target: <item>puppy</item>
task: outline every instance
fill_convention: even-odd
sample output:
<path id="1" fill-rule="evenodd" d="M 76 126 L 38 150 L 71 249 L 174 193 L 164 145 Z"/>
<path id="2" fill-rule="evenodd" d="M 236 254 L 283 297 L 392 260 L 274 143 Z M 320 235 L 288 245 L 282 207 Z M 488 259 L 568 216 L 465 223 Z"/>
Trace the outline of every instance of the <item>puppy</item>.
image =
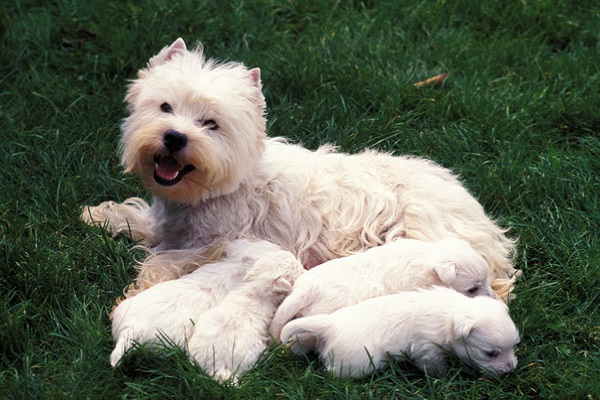
<path id="1" fill-rule="evenodd" d="M 209 263 L 178 279 L 168 281 L 157 284 L 142 292 L 138 296 L 130 297 L 120 302 L 111 314 L 113 339 L 117 342 L 110 358 L 112 367 L 116 366 L 123 356 L 135 343 L 146 344 L 158 343 L 167 338 L 184 350 L 194 328 L 194 324 L 203 313 L 220 302 L 231 290 L 241 284 L 249 268 L 261 257 L 270 252 L 276 252 L 280 250 L 278 246 L 265 241 L 238 240 L 227 245 L 224 259 L 218 262 Z"/>
<path id="2" fill-rule="evenodd" d="M 201 365 L 207 374 L 213 376 L 219 381 L 230 379 L 236 382 L 238 376 L 255 364 L 268 342 L 268 327 L 276 308 L 290 291 L 295 280 L 304 270 L 299 261 L 288 251 L 269 251 L 257 260 L 248 272 L 240 286 L 232 291 L 215 307 L 206 312 L 196 320 L 193 333 L 188 342 L 188 354 Z"/>
<path id="3" fill-rule="evenodd" d="M 266 107 L 259 68 L 249 69 L 238 63 L 221 63 L 205 58 L 202 48 L 188 50 L 183 40 L 179 39 L 151 58 L 128 88 L 126 98 L 129 115 L 123 122 L 120 149 L 121 160 L 126 172 L 139 174 L 143 184 L 154 196 L 151 206 L 139 198 L 129 199 L 121 203 L 107 202 L 83 209 L 82 218 L 89 223 L 103 225 L 114 234 L 126 233 L 147 247 L 150 253 L 168 250 L 191 250 L 209 246 L 218 241 L 250 236 L 273 242 L 297 256 L 306 269 L 332 259 L 346 256 L 402 238 L 432 241 L 447 237 L 458 237 L 470 243 L 488 262 L 492 286 L 499 296 L 507 297 L 512 289 L 516 271 L 511 262 L 515 244 L 485 213 L 483 208 L 452 172 L 426 159 L 407 156 L 395 156 L 370 149 L 354 155 L 341 154 L 328 144 L 313 152 L 279 138 L 271 139 L 266 137 Z M 170 267 L 160 277 L 160 268 L 152 268 L 153 274 L 147 274 L 148 266 L 142 261 L 135 287 L 139 290 L 160 281 L 173 278 Z M 168 266 L 182 261 L 176 257 L 163 263 Z"/>
<path id="4" fill-rule="evenodd" d="M 322 313 L 328 314 L 335 310 L 373 297 L 437 285 L 448 286 L 468 296 L 483 295 L 492 296 L 493 293 L 488 281 L 489 264 L 467 242 L 457 239 L 446 239 L 432 243 L 410 239 L 403 239 L 350 256 L 329 261 L 310 270 L 297 280 L 291 293 L 283 302 L 275 313 L 270 329 L 272 336 L 277 340 L 284 325 L 294 318 Z"/>
<path id="5" fill-rule="evenodd" d="M 292 351 L 299 355 L 315 349 L 328 369 L 337 376 L 359 378 L 382 368 L 396 356 L 404 355 L 413 361 L 417 367 L 430 375 L 438 375 L 446 370 L 446 353 L 452 352 L 468 365 L 495 375 L 503 375 L 515 369 L 517 361 L 513 351 L 520 339 L 516 328 L 508 313 L 508 308 L 503 302 L 484 296 L 469 298 L 451 289 L 443 287 L 435 287 L 431 289 L 408 292 L 374 298 L 338 310 L 329 315 L 323 314 L 300 318 L 292 321 L 283 328 L 281 339 L 285 343 L 292 341 Z"/>

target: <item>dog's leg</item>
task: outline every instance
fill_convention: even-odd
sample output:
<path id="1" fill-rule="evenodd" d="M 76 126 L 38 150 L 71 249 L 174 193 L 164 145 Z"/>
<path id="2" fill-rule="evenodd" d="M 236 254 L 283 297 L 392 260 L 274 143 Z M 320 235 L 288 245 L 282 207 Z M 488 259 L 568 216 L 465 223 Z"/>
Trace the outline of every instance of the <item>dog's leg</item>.
<path id="1" fill-rule="evenodd" d="M 125 234 L 146 247 L 152 247 L 158 244 L 158 239 L 155 235 L 153 229 L 154 222 L 149 212 L 150 207 L 142 198 L 132 197 L 121 203 L 110 201 L 103 202 L 97 206 L 84 206 L 81 216 L 81 219 L 89 225 L 95 225 L 103 227 L 114 236 L 121 234 Z"/>
<path id="2" fill-rule="evenodd" d="M 508 278 L 497 278 L 491 282 L 491 286 L 493 290 L 497 297 L 501 299 L 507 303 L 514 298 L 513 290 L 515 282 L 518 277 L 522 276 L 522 270 L 517 270 L 512 277 Z"/>
<path id="3" fill-rule="evenodd" d="M 179 278 L 184 275 L 192 272 L 203 265 L 220 260 L 225 256 L 227 247 L 225 242 L 219 242 L 210 246 L 201 248 L 182 250 L 172 250 L 157 252 L 150 255 L 146 259 L 136 266 L 138 270 L 138 275 L 133 283 L 126 289 L 125 298 L 129 298 L 158 283 Z"/>

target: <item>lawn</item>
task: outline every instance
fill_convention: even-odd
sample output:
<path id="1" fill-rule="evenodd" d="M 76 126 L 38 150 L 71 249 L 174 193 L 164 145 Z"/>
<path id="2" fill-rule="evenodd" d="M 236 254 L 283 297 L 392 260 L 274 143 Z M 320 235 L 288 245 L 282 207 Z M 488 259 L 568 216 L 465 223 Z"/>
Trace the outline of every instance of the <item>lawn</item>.
<path id="1" fill-rule="evenodd" d="M 251 0 L 228 3 L 219 1 L 11 0 L 0 4 L 0 137 L 2 141 L 0 195 L 0 398 L 30 399 L 199 398 L 290 398 L 299 399 L 354 398 L 538 398 L 600 399 L 600 5 L 593 1 L 407 1 Z M 137 177 L 124 175 L 117 152 L 120 122 L 125 115 L 123 99 L 127 83 L 155 52 L 181 35 L 189 44 L 202 40 L 208 56 L 260 68 L 269 110 L 269 135 L 286 136 L 311 148 L 330 141 L 348 153 L 371 147 L 399 154 L 425 156 L 455 171 L 490 214 L 519 241 L 515 265 L 524 271 L 509 308 L 522 336 L 517 372 L 501 379 L 486 378 L 455 363 L 446 377 L 428 378 L 409 365 L 399 364 L 363 380 L 338 380 L 326 374 L 317 359 L 298 359 L 282 348 L 270 347 L 254 369 L 242 376 L 239 387 L 217 384 L 171 346 L 157 356 L 142 348 L 121 367 L 113 370 L 108 361 L 113 345 L 108 314 L 116 298 L 135 275 L 134 263 L 141 255 L 132 242 L 84 225 L 78 220 L 82 205 L 147 195 Z M 417 88 L 413 84 L 448 71 L 444 83 Z"/>

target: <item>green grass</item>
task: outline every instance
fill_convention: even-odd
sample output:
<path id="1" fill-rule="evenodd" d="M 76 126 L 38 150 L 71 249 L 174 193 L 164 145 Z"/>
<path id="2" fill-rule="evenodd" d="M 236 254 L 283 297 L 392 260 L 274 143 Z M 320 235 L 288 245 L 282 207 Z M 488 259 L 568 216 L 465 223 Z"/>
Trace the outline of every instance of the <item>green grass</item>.
<path id="1" fill-rule="evenodd" d="M 0 194 L 0 398 L 298 398 L 541 398 L 600 399 L 600 6 L 594 1 L 365 1 L 214 1 L 22 1 L 0 4 L 0 136 L 2 140 Z M 489 213 L 520 239 L 516 263 L 524 272 L 510 310 L 522 334 L 517 373 L 498 381 L 453 367 L 447 377 L 432 380 L 403 364 L 356 382 L 333 379 L 323 372 L 317 360 L 297 359 L 281 349 L 271 348 L 255 368 L 242 377 L 240 388 L 215 383 L 174 348 L 156 356 L 141 350 L 121 368 L 113 370 L 107 361 L 113 346 L 108 315 L 114 300 L 135 274 L 133 243 L 85 226 L 77 219 L 82 205 L 146 194 L 137 177 L 123 176 L 116 150 L 126 84 L 154 53 L 180 35 L 189 43 L 202 40 L 209 56 L 261 67 L 269 109 L 269 134 L 287 136 L 312 148 L 329 141 L 352 153 L 366 147 L 428 157 L 458 172 Z M 443 86 L 415 89 L 413 83 L 445 71 L 450 73 Z"/>

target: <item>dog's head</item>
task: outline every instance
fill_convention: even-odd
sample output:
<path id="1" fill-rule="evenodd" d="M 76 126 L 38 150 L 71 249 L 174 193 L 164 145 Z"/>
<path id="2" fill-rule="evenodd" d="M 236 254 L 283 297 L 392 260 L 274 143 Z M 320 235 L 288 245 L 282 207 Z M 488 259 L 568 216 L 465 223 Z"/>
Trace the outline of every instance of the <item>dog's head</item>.
<path id="1" fill-rule="evenodd" d="M 473 307 L 457 314 L 454 319 L 453 331 L 455 339 L 452 346 L 455 353 L 459 358 L 472 367 L 497 376 L 501 376 L 514 370 L 517 364 L 517 360 L 514 351 L 520 340 L 520 336 L 514 323 L 509 316 L 507 306 L 499 300 L 484 297 L 471 300 Z"/>
<path id="2" fill-rule="evenodd" d="M 249 69 L 238 63 L 219 64 L 205 58 L 201 46 L 189 51 L 182 39 L 178 39 L 149 60 L 147 68 L 140 70 L 137 78 L 130 84 L 126 97 L 129 114 L 122 125 L 121 150 L 122 163 L 127 172 L 140 174 L 145 186 L 152 194 L 185 203 L 192 203 L 235 191 L 245 177 L 252 173 L 253 167 L 263 152 L 266 124 L 265 114 L 266 106 L 261 90 L 260 69 Z"/>
<path id="3" fill-rule="evenodd" d="M 444 285 L 448 286 L 469 297 L 473 297 L 481 295 L 493 297 L 493 291 L 490 285 L 489 278 L 489 265 L 482 256 L 473 249 L 473 247 L 463 240 L 455 239 L 446 239 L 438 243 L 442 251 L 433 256 L 442 258 L 433 262 L 435 272 Z"/>

